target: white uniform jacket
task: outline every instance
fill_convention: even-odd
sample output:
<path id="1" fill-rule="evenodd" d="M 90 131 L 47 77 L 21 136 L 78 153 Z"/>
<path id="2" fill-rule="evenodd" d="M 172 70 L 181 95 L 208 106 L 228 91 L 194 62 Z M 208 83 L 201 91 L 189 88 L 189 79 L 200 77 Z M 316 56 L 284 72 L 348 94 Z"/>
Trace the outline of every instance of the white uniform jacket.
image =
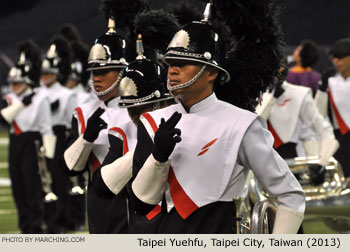
<path id="1" fill-rule="evenodd" d="M 52 111 L 52 126 L 64 126 L 68 129 L 72 128 L 71 127 L 71 118 L 75 107 L 77 107 L 77 99 L 75 93 L 71 90 L 67 88 L 62 86 L 60 83 L 56 82 L 51 86 L 49 88 L 45 86 L 40 87 L 38 90 L 44 94 L 49 99 L 50 103 L 55 103 L 58 99 L 59 103 L 57 111 Z"/>
<path id="2" fill-rule="evenodd" d="M 302 131 L 304 126 L 309 127 L 321 136 L 322 139 L 334 139 L 333 127 L 331 125 L 328 120 L 325 120 L 318 111 L 316 105 L 313 100 L 311 90 L 310 88 L 295 85 L 284 82 L 281 86 L 286 90 L 278 99 L 274 98 L 272 93 L 266 92 L 263 96 L 262 104 L 257 106 L 257 113 L 260 114 L 261 108 L 266 107 L 266 103 L 270 103 L 270 111 L 263 116 L 268 122 L 268 127 L 275 139 L 274 146 L 276 149 L 281 145 L 290 142 L 297 143 L 301 140 Z"/>
<path id="3" fill-rule="evenodd" d="M 162 117 L 166 120 L 176 111 L 182 113 L 182 117 L 176 127 L 180 129 L 182 141 L 176 144 L 175 148 L 169 158 L 170 166 L 165 194 L 169 212 L 173 206 L 184 220 L 197 209 L 213 202 L 224 201 L 228 202 L 242 195 L 249 169 L 253 171 L 258 180 L 272 197 L 276 196 L 280 204 L 304 213 L 304 192 L 285 162 L 272 147 L 273 139 L 271 134 L 266 128 L 265 122 L 255 114 L 241 109 L 220 100 L 213 94 L 193 106 L 188 113 L 181 104 L 178 104 L 142 115 L 140 119 L 152 140 Z M 134 193 L 142 200 L 142 195 Z"/>
<path id="4" fill-rule="evenodd" d="M 329 100 L 332 110 L 333 124 L 335 129 L 339 129 L 343 135 L 349 132 L 350 126 L 350 104 L 349 100 L 350 94 L 350 79 L 349 77 L 345 79 L 339 74 L 329 79 L 329 87 L 328 92 Z"/>
<path id="5" fill-rule="evenodd" d="M 51 113 L 49 100 L 41 93 L 36 93 L 32 99 L 32 103 L 25 107 L 21 110 L 12 123 L 10 129 L 10 133 L 18 135 L 24 132 L 28 132 L 30 131 L 35 132 L 39 132 L 43 135 L 52 135 L 51 120 Z M 24 96 L 29 95 L 32 91 L 30 88 L 18 97 L 15 93 L 10 93 L 4 96 L 8 103 L 10 105 L 21 102 Z"/>

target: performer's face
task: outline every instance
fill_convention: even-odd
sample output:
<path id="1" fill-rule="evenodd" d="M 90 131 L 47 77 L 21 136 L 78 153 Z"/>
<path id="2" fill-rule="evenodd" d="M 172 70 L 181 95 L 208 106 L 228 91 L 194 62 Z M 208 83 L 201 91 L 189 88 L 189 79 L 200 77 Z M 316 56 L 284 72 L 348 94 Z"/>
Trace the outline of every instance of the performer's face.
<path id="1" fill-rule="evenodd" d="M 198 99 L 202 99 L 206 97 L 212 93 L 213 85 L 212 85 L 218 75 L 217 72 L 210 71 L 207 69 L 193 84 L 186 88 L 182 88 L 177 90 L 171 91 L 172 95 L 176 97 L 186 104 L 186 100 Z M 173 60 L 169 62 L 168 71 L 169 86 L 176 86 L 187 82 L 193 79 L 201 70 L 203 65 L 201 64 L 196 64 L 192 62 L 186 61 L 177 61 Z"/>
<path id="2" fill-rule="evenodd" d="M 350 56 L 345 56 L 347 57 L 339 58 L 334 57 L 333 60 L 334 65 L 337 71 L 345 78 L 350 76 Z"/>
<path id="3" fill-rule="evenodd" d="M 92 73 L 92 77 L 91 77 L 93 84 L 93 88 L 94 88 L 96 92 L 102 92 L 106 90 L 110 87 L 112 86 L 119 76 L 120 72 L 120 70 L 114 69 L 102 69 L 100 70 L 93 70 Z M 100 99 L 104 101 L 110 99 L 110 98 L 118 96 L 118 85 L 115 89 L 105 95 L 101 96 L 99 96 Z"/>
<path id="4" fill-rule="evenodd" d="M 78 82 L 79 81 L 73 80 L 67 80 L 65 84 L 66 87 L 70 89 L 71 89 L 77 86 Z"/>
<path id="5" fill-rule="evenodd" d="M 57 75 L 49 73 L 44 73 L 43 75 L 42 73 L 41 79 L 42 83 L 47 87 L 49 87 L 53 85 L 57 80 Z"/>
<path id="6" fill-rule="evenodd" d="M 23 82 L 19 83 L 10 83 L 10 87 L 13 92 L 17 95 L 19 96 L 20 95 L 26 90 L 26 86 L 28 86 Z"/>

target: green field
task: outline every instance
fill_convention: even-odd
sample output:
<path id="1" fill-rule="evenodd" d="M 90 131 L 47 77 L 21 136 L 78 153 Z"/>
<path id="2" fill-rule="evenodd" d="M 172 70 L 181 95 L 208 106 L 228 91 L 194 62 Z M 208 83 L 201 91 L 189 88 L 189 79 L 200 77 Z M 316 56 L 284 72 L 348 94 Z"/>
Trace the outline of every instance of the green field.
<path id="1" fill-rule="evenodd" d="M 4 186 L 0 184 L 0 234 L 16 233 L 20 233 L 17 222 L 17 211 L 13 199 L 11 189 L 9 186 Z M 9 179 L 8 162 L 7 164 L 8 154 L 8 145 L 1 141 L 8 137 L 8 133 L 0 129 L 0 181 L 4 179 Z M 78 233 L 87 233 L 87 225 L 86 223 L 86 231 Z"/>
<path id="2" fill-rule="evenodd" d="M 16 208 L 14 204 L 11 192 L 11 188 L 7 186 L 0 186 L 0 233 L 4 234 L 9 233 L 18 233 L 20 232 L 17 226 L 17 213 Z M 6 145 L 0 144 L 0 178 L 9 178 L 7 164 L 8 146 Z M 0 138 L 6 138 L 8 133 L 0 130 Z"/>

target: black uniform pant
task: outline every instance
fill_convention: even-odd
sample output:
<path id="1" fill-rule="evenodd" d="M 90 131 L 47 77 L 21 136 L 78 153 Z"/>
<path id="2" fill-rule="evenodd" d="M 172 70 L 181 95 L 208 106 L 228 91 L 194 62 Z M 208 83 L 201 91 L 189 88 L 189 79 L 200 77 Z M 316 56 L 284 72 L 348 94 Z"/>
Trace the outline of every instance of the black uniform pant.
<path id="1" fill-rule="evenodd" d="M 63 126 L 54 126 L 53 131 L 57 138 L 56 146 L 55 155 L 53 159 L 49 161 L 49 169 L 51 173 L 52 177 L 52 188 L 53 192 L 57 195 L 58 199 L 55 203 L 54 207 L 48 205 L 47 204 L 48 216 L 48 233 L 63 233 L 69 230 L 73 230 L 73 223 L 71 217 L 71 208 L 69 191 L 72 186 L 68 175 L 65 171 L 64 167 L 61 166 L 61 158 L 66 148 L 66 128 Z"/>
<path id="2" fill-rule="evenodd" d="M 19 227 L 22 233 L 42 233 L 42 224 L 44 212 L 43 209 L 43 199 L 44 195 L 38 170 L 38 160 L 34 141 L 37 140 L 41 142 L 41 135 L 37 132 L 27 132 L 19 135 L 10 134 L 9 155 L 9 170 L 11 181 L 12 191 L 18 213 L 19 223 Z"/>
<path id="3" fill-rule="evenodd" d="M 77 194 L 78 195 L 70 195 L 70 199 L 71 213 L 70 213 L 72 221 L 74 225 L 74 229 L 77 231 L 82 231 L 82 229 L 85 225 L 86 213 L 86 193 L 85 193 L 81 195 Z M 85 184 L 85 179 L 84 174 L 79 174 L 81 175 L 76 175 L 73 179 L 76 180 L 78 186 L 79 186 L 83 189 L 85 189 L 86 185 Z M 72 180 L 72 176 L 71 179 Z"/>
<path id="4" fill-rule="evenodd" d="M 339 130 L 336 130 L 334 131 L 336 139 L 339 141 L 340 146 L 336 153 L 334 154 L 334 158 L 339 162 L 342 167 L 345 177 L 350 177 L 350 155 L 349 151 L 350 145 L 350 134 L 349 132 L 343 136 Z"/>
<path id="5" fill-rule="evenodd" d="M 88 188 L 87 199 L 87 207 L 89 230 L 90 233 L 99 234 L 107 234 L 128 233 L 128 212 L 127 197 L 126 190 L 121 191 L 118 195 L 111 194 L 109 195 L 99 195 L 93 190 Z"/>
<path id="6" fill-rule="evenodd" d="M 187 219 L 183 219 L 177 212 L 175 208 L 172 208 L 169 214 L 163 206 L 161 220 L 158 228 L 157 233 L 161 233 L 188 234 L 232 234 L 236 233 L 236 210 L 234 202 L 214 202 L 198 209 L 190 215 Z"/>

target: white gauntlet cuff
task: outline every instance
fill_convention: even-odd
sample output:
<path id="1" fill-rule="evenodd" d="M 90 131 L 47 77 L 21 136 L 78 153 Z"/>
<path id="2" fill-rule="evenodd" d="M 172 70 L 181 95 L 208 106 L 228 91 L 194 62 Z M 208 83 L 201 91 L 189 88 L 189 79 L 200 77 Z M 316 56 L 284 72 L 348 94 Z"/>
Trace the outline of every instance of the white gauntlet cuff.
<path id="1" fill-rule="evenodd" d="M 320 114 L 324 117 L 327 117 L 328 115 L 328 96 L 327 92 L 323 92 L 319 90 L 317 90 L 314 100 L 315 100 L 315 102 Z"/>
<path id="2" fill-rule="evenodd" d="M 130 151 L 110 164 L 106 165 L 101 168 L 101 176 L 105 184 L 109 189 L 112 192 L 117 195 L 124 187 L 128 182 L 132 176 L 132 172 L 133 158 L 134 151 Z"/>
<path id="3" fill-rule="evenodd" d="M 315 140 L 308 140 L 310 141 L 305 141 L 303 145 L 304 145 L 305 153 L 306 151 L 306 156 L 310 157 L 311 156 L 318 156 L 319 154 L 319 141 Z"/>
<path id="4" fill-rule="evenodd" d="M 170 161 L 162 162 L 164 163 L 159 162 L 154 158 L 152 153 L 148 158 L 139 172 L 136 177 L 132 184 L 132 189 L 134 193 L 139 199 L 148 204 L 155 205 L 161 201 L 165 190 L 168 178 L 168 174 L 170 165 Z"/>
<path id="5" fill-rule="evenodd" d="M 78 172 L 84 170 L 93 146 L 93 144 L 87 144 L 87 142 L 83 140 L 83 135 L 81 135 L 64 153 L 64 159 L 69 170 Z"/>
<path id="6" fill-rule="evenodd" d="M 2 117 L 9 123 L 12 123 L 18 114 L 22 111 L 25 106 L 22 102 L 18 102 L 18 103 L 13 104 L 6 107 L 7 108 L 2 109 L 0 113 L 1 113 Z"/>
<path id="7" fill-rule="evenodd" d="M 47 135 L 43 135 L 42 140 L 43 138 L 43 144 L 45 152 L 45 155 L 46 157 L 51 159 L 54 158 L 57 137 L 55 135 L 49 134 L 45 134 Z"/>
<path id="8" fill-rule="evenodd" d="M 273 234 L 295 234 L 297 233 L 300 226 L 304 217 L 305 216 L 301 213 L 291 208 L 283 206 L 279 205 L 281 206 L 278 206 L 273 229 Z"/>
<path id="9" fill-rule="evenodd" d="M 335 139 L 328 138 L 326 139 L 322 139 L 321 144 L 320 152 L 319 157 L 319 163 L 324 166 L 328 164 L 330 156 L 331 157 L 332 157 L 339 147 L 339 142 Z"/>

